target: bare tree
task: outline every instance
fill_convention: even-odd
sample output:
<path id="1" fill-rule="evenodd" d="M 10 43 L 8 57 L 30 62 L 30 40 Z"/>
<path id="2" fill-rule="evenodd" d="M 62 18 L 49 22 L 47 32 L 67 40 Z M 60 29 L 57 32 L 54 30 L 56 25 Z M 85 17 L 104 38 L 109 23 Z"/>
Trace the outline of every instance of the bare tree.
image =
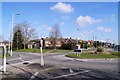
<path id="1" fill-rule="evenodd" d="M 59 28 L 59 24 L 55 24 L 54 27 L 53 25 L 49 35 L 51 40 L 52 46 L 53 44 L 54 49 L 56 49 L 56 43 L 57 39 L 61 37 L 60 29 Z"/>
<path id="2" fill-rule="evenodd" d="M 26 22 L 23 22 L 19 24 L 18 24 L 15 26 L 19 28 L 15 28 L 17 29 L 20 28 L 21 30 L 21 31 L 23 38 L 24 42 L 23 40 L 24 48 L 25 50 L 25 46 L 28 41 L 35 38 L 36 36 L 35 29 L 31 28 L 30 24 L 25 21 Z"/>

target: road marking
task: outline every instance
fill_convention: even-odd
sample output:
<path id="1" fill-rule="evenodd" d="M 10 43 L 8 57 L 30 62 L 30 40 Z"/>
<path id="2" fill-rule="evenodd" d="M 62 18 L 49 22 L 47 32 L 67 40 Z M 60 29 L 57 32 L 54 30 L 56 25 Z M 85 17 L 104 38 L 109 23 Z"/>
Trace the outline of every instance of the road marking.
<path id="1" fill-rule="evenodd" d="M 22 59 L 20 55 L 20 59 L 22 62 L 26 61 Z"/>
<path id="2" fill-rule="evenodd" d="M 79 74 L 82 73 L 86 73 L 92 71 L 90 70 L 85 70 L 85 71 L 73 73 L 65 75 L 57 76 L 52 78 L 52 79 L 63 78 L 61 77 L 66 77 Z"/>
<path id="3" fill-rule="evenodd" d="M 60 67 L 63 69 L 67 69 L 67 67 Z"/>
<path id="4" fill-rule="evenodd" d="M 33 74 L 29 80 L 33 80 L 38 74 L 40 72 L 35 72 L 35 74 Z"/>
<path id="5" fill-rule="evenodd" d="M 57 56 L 52 56 L 55 58 Z"/>
<path id="6" fill-rule="evenodd" d="M 1 65 L 0 70 L 4 69 L 3 68 L 3 65 Z"/>
<path id="7" fill-rule="evenodd" d="M 20 59 L 21 60 L 20 56 L 19 58 L 17 58 L 6 60 L 8 61 L 17 60 L 15 59 Z"/>
<path id="8" fill-rule="evenodd" d="M 73 70 L 71 69 L 69 69 L 70 73 L 73 73 Z"/>
<path id="9" fill-rule="evenodd" d="M 41 72 L 49 70 L 53 68 L 54 67 L 51 67 L 46 69 L 40 70 Z"/>

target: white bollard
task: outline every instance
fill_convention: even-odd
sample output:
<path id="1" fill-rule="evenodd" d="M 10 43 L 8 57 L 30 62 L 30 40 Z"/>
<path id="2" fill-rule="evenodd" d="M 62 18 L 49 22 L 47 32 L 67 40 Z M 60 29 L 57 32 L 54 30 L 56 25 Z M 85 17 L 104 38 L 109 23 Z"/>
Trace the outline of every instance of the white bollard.
<path id="1" fill-rule="evenodd" d="M 41 66 L 44 66 L 43 54 L 42 51 L 43 41 L 42 40 L 40 41 L 41 45 L 40 49 L 41 51 Z"/>
<path id="2" fill-rule="evenodd" d="M 4 58 L 3 62 L 4 60 L 3 65 L 3 72 L 6 72 L 6 46 L 4 44 Z"/>

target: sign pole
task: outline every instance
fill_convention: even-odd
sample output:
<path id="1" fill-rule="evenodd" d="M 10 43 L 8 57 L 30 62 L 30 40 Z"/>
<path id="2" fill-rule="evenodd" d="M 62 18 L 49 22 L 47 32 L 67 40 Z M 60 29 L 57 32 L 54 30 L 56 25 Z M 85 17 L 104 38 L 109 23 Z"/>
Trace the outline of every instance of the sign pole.
<path id="1" fill-rule="evenodd" d="M 40 48 L 41 54 L 41 66 L 44 66 L 43 54 L 42 52 L 43 40 L 41 38 L 40 42 L 41 44 Z"/>

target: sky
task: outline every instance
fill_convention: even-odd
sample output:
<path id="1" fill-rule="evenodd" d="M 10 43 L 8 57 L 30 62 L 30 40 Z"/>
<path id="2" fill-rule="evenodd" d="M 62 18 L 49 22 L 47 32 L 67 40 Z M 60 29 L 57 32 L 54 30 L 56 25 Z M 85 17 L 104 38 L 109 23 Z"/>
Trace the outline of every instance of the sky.
<path id="1" fill-rule="evenodd" d="M 15 24 L 20 23 L 26 21 L 31 25 L 31 27 L 35 29 L 38 37 L 48 37 L 53 25 L 58 24 L 59 24 L 60 31 L 62 35 L 62 37 L 68 38 L 73 37 L 71 38 L 77 39 L 75 38 L 86 40 L 93 40 L 93 34 L 96 40 L 112 42 L 118 43 L 118 3 L 116 2 L 20 2 L 3 2 L 2 5 L 2 32 L 5 40 L 9 40 L 9 36 L 11 28 L 11 25 L 10 25 L 12 18 L 12 14 L 20 13 L 22 15 L 15 15 L 14 20 L 14 22 Z"/>

